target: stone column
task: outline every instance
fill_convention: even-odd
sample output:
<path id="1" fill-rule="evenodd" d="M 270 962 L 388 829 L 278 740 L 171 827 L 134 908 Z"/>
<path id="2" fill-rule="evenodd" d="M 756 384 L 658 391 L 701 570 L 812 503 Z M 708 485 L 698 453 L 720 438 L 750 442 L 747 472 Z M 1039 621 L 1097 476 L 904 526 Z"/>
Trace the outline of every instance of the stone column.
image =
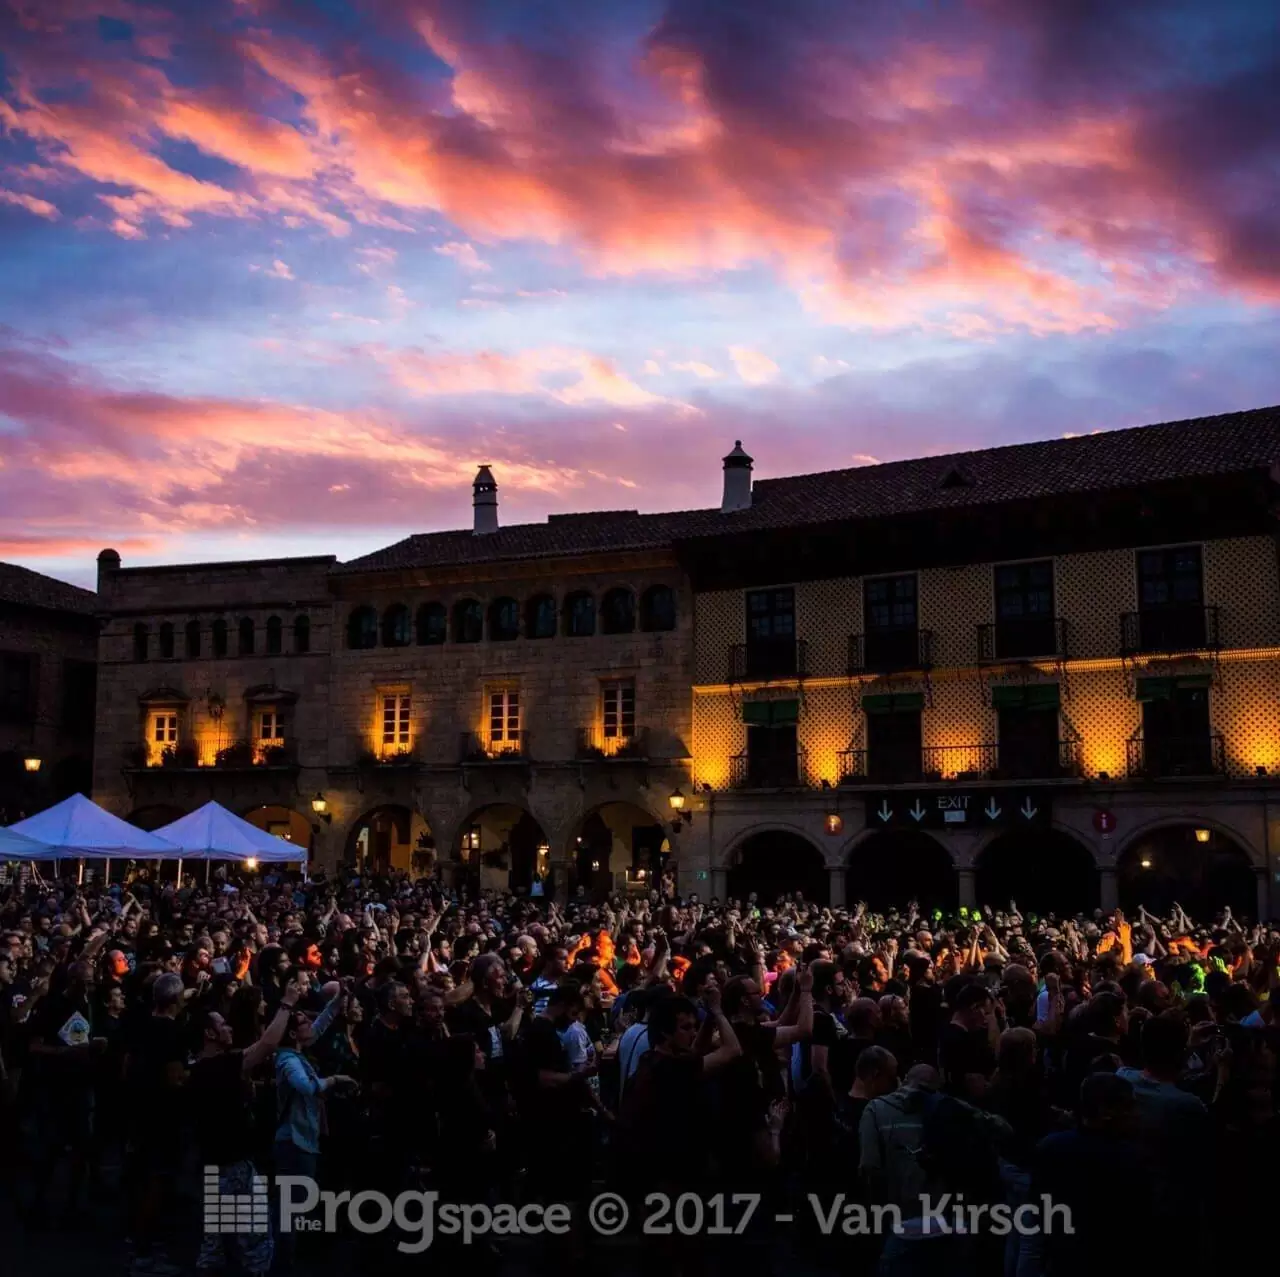
<path id="1" fill-rule="evenodd" d="M 968 908 L 976 907 L 976 896 L 975 871 L 972 867 L 960 868 L 958 872 L 959 880 L 959 904 Z"/>
<path id="2" fill-rule="evenodd" d="M 846 868 L 842 866 L 828 867 L 829 885 L 829 905 L 834 909 L 844 908 L 846 904 Z"/>
<path id="3" fill-rule="evenodd" d="M 1100 903 L 1102 910 L 1108 912 L 1114 910 L 1118 907 L 1118 884 L 1117 871 L 1114 866 L 1103 866 L 1099 869 L 1100 877 Z"/>

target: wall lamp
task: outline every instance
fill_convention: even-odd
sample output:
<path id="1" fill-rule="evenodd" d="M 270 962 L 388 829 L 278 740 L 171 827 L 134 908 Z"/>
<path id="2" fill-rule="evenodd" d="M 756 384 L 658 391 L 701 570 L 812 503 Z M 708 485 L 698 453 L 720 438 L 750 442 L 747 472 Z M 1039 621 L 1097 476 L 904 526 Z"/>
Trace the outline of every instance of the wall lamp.
<path id="1" fill-rule="evenodd" d="M 686 810 L 687 800 L 681 789 L 677 787 L 670 795 L 668 801 L 671 809 L 676 815 L 677 819 L 672 822 L 671 827 L 673 833 L 679 833 L 682 825 L 691 825 L 693 820 L 693 813 Z"/>
<path id="2" fill-rule="evenodd" d="M 36 773 L 40 771 L 42 764 L 42 760 L 38 757 L 28 757 L 23 760 L 24 769 L 28 773 Z"/>
<path id="3" fill-rule="evenodd" d="M 317 792 L 311 802 L 311 807 L 315 815 L 327 824 L 332 824 L 332 814 L 328 810 L 328 806 L 327 801 L 322 792 Z"/>

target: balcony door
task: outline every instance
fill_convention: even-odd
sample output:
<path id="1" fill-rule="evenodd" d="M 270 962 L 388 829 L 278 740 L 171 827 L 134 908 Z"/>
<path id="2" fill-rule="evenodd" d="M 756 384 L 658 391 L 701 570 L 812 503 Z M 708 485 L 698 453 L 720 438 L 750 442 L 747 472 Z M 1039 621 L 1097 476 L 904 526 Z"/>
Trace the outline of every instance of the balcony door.
<path id="1" fill-rule="evenodd" d="M 1206 641 L 1202 556 L 1200 546 L 1193 545 L 1141 551 L 1137 556 L 1139 612 L 1139 637 L 1142 651 L 1171 651 L 1196 650 L 1205 647 Z"/>
<path id="2" fill-rule="evenodd" d="M 1205 775 L 1215 771 L 1213 754 L 1208 685 L 1209 678 L 1199 679 L 1142 679 L 1139 684 L 1139 696 L 1142 701 L 1144 761 L 1146 771 L 1160 775 Z"/>
<path id="3" fill-rule="evenodd" d="M 796 674 L 796 642 L 794 590 L 788 587 L 746 592 L 746 673 L 748 678 L 786 677 Z"/>
<path id="4" fill-rule="evenodd" d="M 919 694 L 900 694 L 896 695 L 864 696 L 862 704 L 867 716 L 868 776 L 875 783 L 907 783 L 921 780 L 923 695 Z"/>
<path id="5" fill-rule="evenodd" d="M 1054 584 L 1052 559 L 1035 562 L 1001 565 L 995 568 L 996 634 L 995 656 L 1006 659 L 1052 655 L 1057 649 L 1054 616 Z"/>
<path id="6" fill-rule="evenodd" d="M 917 577 L 913 574 L 867 580 L 864 585 L 865 663 L 867 669 L 879 672 L 916 669 L 920 664 L 917 596 Z"/>
<path id="7" fill-rule="evenodd" d="M 797 733 L 799 702 L 794 700 L 748 702 L 743 707 L 743 718 L 746 725 L 746 783 L 749 788 L 772 788 L 794 786 L 799 780 L 798 738 Z"/>
<path id="8" fill-rule="evenodd" d="M 1059 704 L 1059 688 L 1057 684 L 1032 683 L 1025 686 L 999 686 L 993 689 L 992 700 L 997 716 L 998 744 L 998 765 L 1001 773 L 1009 778 L 1026 779 L 1052 778 L 1061 774 Z"/>

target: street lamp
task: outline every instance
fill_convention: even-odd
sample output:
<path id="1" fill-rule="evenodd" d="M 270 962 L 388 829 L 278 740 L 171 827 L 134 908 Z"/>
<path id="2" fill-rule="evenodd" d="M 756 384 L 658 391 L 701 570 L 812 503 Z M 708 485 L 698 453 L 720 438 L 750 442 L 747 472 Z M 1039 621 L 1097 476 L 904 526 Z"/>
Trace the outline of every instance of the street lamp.
<path id="1" fill-rule="evenodd" d="M 27 773 L 36 773 L 40 771 L 42 764 L 42 760 L 38 757 L 26 757 L 23 762 L 24 768 Z"/>
<path id="2" fill-rule="evenodd" d="M 317 792 L 311 802 L 313 813 L 327 824 L 332 823 L 332 814 L 328 812 L 328 804 L 322 792 Z"/>
<path id="3" fill-rule="evenodd" d="M 1211 838 L 1211 831 L 1206 828 L 1197 828 L 1195 831 L 1195 840 L 1200 843 L 1208 843 Z"/>

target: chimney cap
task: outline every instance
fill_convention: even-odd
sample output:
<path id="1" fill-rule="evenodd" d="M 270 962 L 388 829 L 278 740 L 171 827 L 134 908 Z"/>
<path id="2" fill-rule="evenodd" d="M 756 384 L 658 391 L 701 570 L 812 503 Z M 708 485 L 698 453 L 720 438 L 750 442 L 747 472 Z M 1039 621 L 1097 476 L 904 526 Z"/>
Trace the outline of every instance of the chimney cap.
<path id="1" fill-rule="evenodd" d="M 110 566 L 119 568 L 121 561 L 121 557 L 115 549 L 107 548 L 101 551 L 97 557 L 98 563 L 104 567 Z"/>
<path id="2" fill-rule="evenodd" d="M 481 464 L 476 475 L 473 486 L 478 489 L 486 487 L 496 489 L 497 485 L 489 464 Z"/>
<path id="3" fill-rule="evenodd" d="M 743 450 L 741 440 L 737 440 L 732 451 L 722 459 L 726 468 L 746 468 L 752 466 L 753 458 Z"/>

